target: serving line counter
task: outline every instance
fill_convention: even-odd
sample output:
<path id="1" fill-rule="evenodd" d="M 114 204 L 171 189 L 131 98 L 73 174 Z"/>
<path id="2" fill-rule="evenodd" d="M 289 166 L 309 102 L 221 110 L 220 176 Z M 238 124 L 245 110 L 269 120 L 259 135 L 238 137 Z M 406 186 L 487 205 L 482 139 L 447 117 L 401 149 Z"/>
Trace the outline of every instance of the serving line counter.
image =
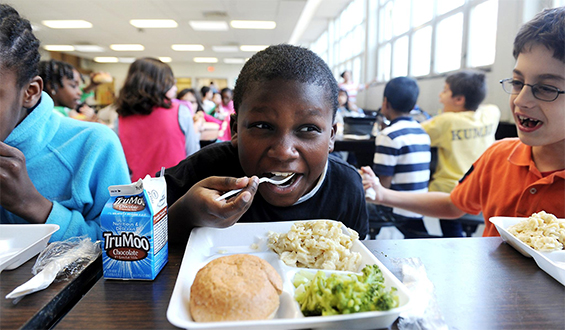
<path id="1" fill-rule="evenodd" d="M 452 329 L 562 329 L 565 322 L 565 287 L 541 270 L 532 259 L 526 258 L 500 238 L 487 238 L 416 239 L 406 240 L 373 240 L 363 242 L 377 258 L 401 280 L 401 273 L 392 263 L 392 258 L 402 258 L 419 257 L 426 268 L 428 278 L 433 282 L 438 305 L 447 325 Z M 184 253 L 184 249 L 170 249 L 169 262 L 154 281 L 121 281 L 100 279 L 92 288 L 54 328 L 58 329 L 87 329 L 98 328 L 121 329 L 175 329 L 167 320 L 167 310 Z M 47 299 L 54 295 L 48 291 L 56 288 L 49 288 L 43 295 L 26 297 L 31 305 L 34 301 Z M 24 323 L 4 323 L 6 315 L 2 312 L 2 329 L 8 329 L 10 324 L 17 326 Z M 397 330 L 397 322 L 391 328 Z M 1 287 L 4 293 L 4 280 Z"/>

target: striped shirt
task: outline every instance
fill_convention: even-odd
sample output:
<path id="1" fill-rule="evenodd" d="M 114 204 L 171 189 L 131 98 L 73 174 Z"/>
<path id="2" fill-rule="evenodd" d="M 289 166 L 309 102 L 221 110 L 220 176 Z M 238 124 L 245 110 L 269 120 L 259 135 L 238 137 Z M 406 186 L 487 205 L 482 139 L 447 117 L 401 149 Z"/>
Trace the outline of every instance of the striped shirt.
<path id="1" fill-rule="evenodd" d="M 392 176 L 391 187 L 392 190 L 418 193 L 428 191 L 428 183 L 430 175 L 430 169 L 429 169 L 431 157 L 430 148 L 430 140 L 429 136 L 423 129 L 419 123 L 409 117 L 400 117 L 393 120 L 387 128 L 383 129 L 376 139 L 376 151 L 374 157 L 374 169 L 377 176 Z M 423 218 L 418 214 L 397 208 L 393 208 L 393 213 L 406 217 Z"/>

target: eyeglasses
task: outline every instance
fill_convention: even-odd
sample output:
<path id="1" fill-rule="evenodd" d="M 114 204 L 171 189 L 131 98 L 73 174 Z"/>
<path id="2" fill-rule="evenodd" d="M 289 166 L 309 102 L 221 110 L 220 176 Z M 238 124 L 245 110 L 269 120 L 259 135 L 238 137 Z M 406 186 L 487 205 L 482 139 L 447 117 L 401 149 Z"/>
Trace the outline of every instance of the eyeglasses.
<path id="1" fill-rule="evenodd" d="M 533 96 L 537 99 L 544 101 L 550 102 L 556 100 L 560 94 L 565 94 L 565 91 L 560 90 L 553 86 L 542 84 L 526 84 L 518 80 L 514 80 L 513 78 L 506 78 L 508 79 L 499 80 L 503 88 L 506 93 L 516 95 L 520 93 L 524 86 L 528 86 L 531 87 Z"/>

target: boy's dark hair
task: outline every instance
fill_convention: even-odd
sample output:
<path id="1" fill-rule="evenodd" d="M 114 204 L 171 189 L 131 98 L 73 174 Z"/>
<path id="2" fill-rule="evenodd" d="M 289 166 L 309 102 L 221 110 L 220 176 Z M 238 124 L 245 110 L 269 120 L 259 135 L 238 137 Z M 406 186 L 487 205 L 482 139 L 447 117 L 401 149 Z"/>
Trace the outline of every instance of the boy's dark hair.
<path id="1" fill-rule="evenodd" d="M 531 20 L 523 25 L 516 36 L 514 43 L 513 55 L 516 59 L 520 53 L 529 51 L 534 45 L 542 45 L 553 51 L 553 57 L 565 63 L 565 7 L 557 7 L 559 8 L 546 9 L 539 13 Z"/>
<path id="2" fill-rule="evenodd" d="M 206 94 L 211 90 L 209 87 L 205 86 L 203 86 L 200 91 L 202 99 L 203 98 L 207 95 Z"/>
<path id="3" fill-rule="evenodd" d="M 232 90 L 230 88 L 226 87 L 226 88 L 221 89 L 220 94 L 222 94 L 222 95 L 226 92 L 230 92 L 231 94 Z"/>
<path id="4" fill-rule="evenodd" d="M 325 62 L 317 55 L 308 49 L 297 46 L 285 44 L 271 46 L 262 51 L 257 53 L 246 62 L 237 79 L 233 95 L 234 107 L 236 114 L 242 102 L 243 98 L 251 84 L 255 82 L 263 82 L 280 79 L 316 85 L 325 88 L 327 104 L 331 105 L 334 118 L 338 107 L 338 85 L 331 71 Z"/>
<path id="5" fill-rule="evenodd" d="M 419 88 L 416 81 L 412 78 L 406 77 L 398 77 L 391 80 L 386 84 L 384 92 L 384 97 L 386 97 L 388 102 L 395 111 L 403 113 L 409 113 L 414 107 L 417 101 L 419 94 Z"/>
<path id="6" fill-rule="evenodd" d="M 464 106 L 466 110 L 477 110 L 480 105 L 486 97 L 487 89 L 484 73 L 478 71 L 464 70 L 449 75 L 446 79 L 446 83 L 449 84 L 453 97 L 458 96 L 465 96 L 465 102 Z"/>
<path id="7" fill-rule="evenodd" d="M 65 62 L 54 60 L 50 60 L 48 61 L 41 61 L 38 66 L 39 70 L 39 74 L 42 79 L 44 83 L 43 88 L 44 91 L 49 92 L 50 89 L 57 92 L 60 87 L 63 87 L 63 78 L 65 77 L 73 81 L 74 75 L 74 67 L 70 64 Z"/>
<path id="8" fill-rule="evenodd" d="M 167 108 L 171 108 L 171 101 L 166 97 L 166 93 L 171 89 L 175 82 L 173 73 L 170 67 L 166 64 L 155 58 L 140 58 L 131 64 L 124 85 L 120 91 L 116 104 L 118 114 L 125 117 L 130 115 L 139 114 L 145 115 L 150 114 L 155 106 Z"/>
<path id="9" fill-rule="evenodd" d="M 38 75 L 38 64 L 40 60 L 39 47 L 40 43 L 38 39 L 34 36 L 30 22 L 20 16 L 16 10 L 7 4 L 0 4 L 0 70 L 7 70 L 15 72 L 17 81 L 17 87 L 21 88 L 34 77 Z"/>

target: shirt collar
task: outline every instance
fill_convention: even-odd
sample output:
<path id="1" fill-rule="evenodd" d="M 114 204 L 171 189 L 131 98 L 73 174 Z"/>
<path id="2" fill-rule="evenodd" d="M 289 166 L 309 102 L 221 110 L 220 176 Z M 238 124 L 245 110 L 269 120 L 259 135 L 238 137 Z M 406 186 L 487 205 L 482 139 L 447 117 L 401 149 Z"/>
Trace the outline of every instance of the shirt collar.
<path id="1" fill-rule="evenodd" d="M 325 179 L 328 167 L 328 160 L 326 160 L 325 168 L 324 169 L 315 187 L 308 193 L 304 195 L 295 203 L 292 205 L 296 205 L 308 200 L 309 199 L 314 195 L 316 194 L 316 193 L 320 188 Z"/>
<path id="2" fill-rule="evenodd" d="M 412 117 L 408 116 L 401 116 L 403 117 L 398 117 L 391 121 L 389 125 L 389 126 L 396 122 L 404 120 L 407 121 L 414 121 L 414 119 Z"/>
<path id="3" fill-rule="evenodd" d="M 520 142 L 514 148 L 508 157 L 508 161 L 512 164 L 518 166 L 525 166 L 529 167 L 529 171 L 535 173 L 537 176 L 542 177 L 542 175 L 536 166 L 532 158 L 532 147 Z M 565 178 L 565 170 L 561 170 L 554 173 L 549 176 L 554 175 L 558 177 Z"/>

